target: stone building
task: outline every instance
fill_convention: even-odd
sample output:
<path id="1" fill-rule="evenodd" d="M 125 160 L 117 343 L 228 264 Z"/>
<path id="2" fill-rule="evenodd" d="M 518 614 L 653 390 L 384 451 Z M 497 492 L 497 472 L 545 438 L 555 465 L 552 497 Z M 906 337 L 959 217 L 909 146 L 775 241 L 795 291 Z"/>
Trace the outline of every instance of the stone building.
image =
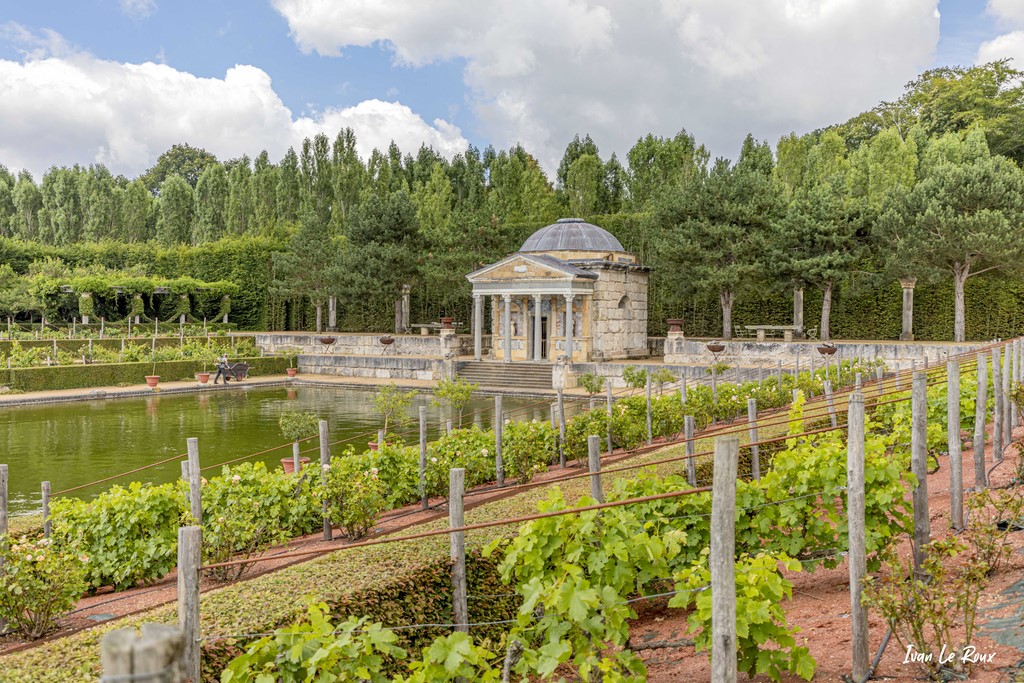
<path id="1" fill-rule="evenodd" d="M 571 363 L 647 356 L 647 300 L 649 268 L 638 263 L 635 256 L 626 252 L 616 238 L 604 229 L 577 218 L 567 218 L 540 229 L 527 239 L 518 252 L 466 276 L 472 285 L 473 306 L 474 359 L 481 360 L 485 301 L 489 301 L 491 312 L 492 355 L 496 361 L 553 361 L 564 355 Z"/>

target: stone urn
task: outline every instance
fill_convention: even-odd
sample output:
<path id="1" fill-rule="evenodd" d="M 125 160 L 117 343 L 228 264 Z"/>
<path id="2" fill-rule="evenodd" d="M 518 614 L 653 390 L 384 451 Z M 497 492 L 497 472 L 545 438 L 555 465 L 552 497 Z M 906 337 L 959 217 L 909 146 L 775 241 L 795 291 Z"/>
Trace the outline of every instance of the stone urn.
<path id="1" fill-rule="evenodd" d="M 207 372 L 196 373 L 196 378 L 200 385 L 204 385 L 208 383 L 211 375 L 211 373 Z"/>
<path id="2" fill-rule="evenodd" d="M 290 378 L 294 378 L 297 374 L 298 370 L 297 368 L 290 367 L 285 369 L 288 377 Z"/>
<path id="3" fill-rule="evenodd" d="M 454 317 L 441 317 L 440 322 L 441 320 L 442 329 L 453 329 Z"/>
<path id="4" fill-rule="evenodd" d="M 672 333 L 675 332 L 682 332 L 683 319 L 679 318 L 674 318 L 672 319 L 667 319 L 666 322 L 668 326 L 668 332 Z"/>
<path id="5" fill-rule="evenodd" d="M 145 376 L 146 383 L 149 388 L 156 388 L 159 382 L 160 376 L 156 375 L 151 375 L 149 376 Z"/>

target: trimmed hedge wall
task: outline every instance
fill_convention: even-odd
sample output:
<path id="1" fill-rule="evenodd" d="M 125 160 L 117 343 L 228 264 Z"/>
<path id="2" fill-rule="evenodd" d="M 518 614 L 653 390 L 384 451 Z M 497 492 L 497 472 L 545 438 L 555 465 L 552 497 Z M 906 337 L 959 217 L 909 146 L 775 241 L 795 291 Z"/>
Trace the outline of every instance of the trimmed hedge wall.
<path id="1" fill-rule="evenodd" d="M 69 353 L 75 353 L 84 347 L 88 347 L 89 339 L 57 339 L 57 350 Z M 107 337 L 103 339 L 92 339 L 93 349 L 104 348 L 118 352 L 121 348 L 121 337 Z M 53 350 L 53 340 L 16 340 L 23 349 L 40 348 L 47 350 Z M 157 337 L 156 348 L 178 347 L 181 343 L 179 337 L 173 336 Z M 152 336 L 148 337 L 126 337 L 124 342 L 144 345 L 148 347 L 152 344 Z M 9 355 L 14 341 L 4 340 L 0 342 L 0 357 Z M 228 342 L 230 338 L 224 335 L 211 334 L 210 340 Z M 184 337 L 185 343 L 196 340 L 206 342 L 206 337 L 191 337 Z"/>
<path id="2" fill-rule="evenodd" d="M 0 384 L 5 384 L 14 390 L 26 392 L 139 384 L 143 383 L 146 375 L 152 374 L 153 362 L 138 362 L 136 363 L 102 364 L 49 367 L 0 369 Z M 217 370 L 212 364 L 192 360 L 156 362 L 156 373 L 163 381 L 194 380 L 196 372 Z M 289 365 L 289 359 L 284 357 L 262 357 L 258 358 L 240 358 L 235 361 L 250 363 L 250 376 L 283 374 Z"/>

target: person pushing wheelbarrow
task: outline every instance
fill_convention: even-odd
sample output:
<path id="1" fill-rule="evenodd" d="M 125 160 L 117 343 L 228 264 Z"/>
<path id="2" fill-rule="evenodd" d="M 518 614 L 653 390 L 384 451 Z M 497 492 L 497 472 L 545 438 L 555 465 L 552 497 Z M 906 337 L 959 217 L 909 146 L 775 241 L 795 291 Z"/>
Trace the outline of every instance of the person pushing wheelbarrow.
<path id="1" fill-rule="evenodd" d="M 228 357 L 226 353 L 218 359 L 217 372 L 214 380 L 214 384 L 217 385 L 219 380 L 222 376 L 226 385 L 228 383 L 230 375 Z"/>

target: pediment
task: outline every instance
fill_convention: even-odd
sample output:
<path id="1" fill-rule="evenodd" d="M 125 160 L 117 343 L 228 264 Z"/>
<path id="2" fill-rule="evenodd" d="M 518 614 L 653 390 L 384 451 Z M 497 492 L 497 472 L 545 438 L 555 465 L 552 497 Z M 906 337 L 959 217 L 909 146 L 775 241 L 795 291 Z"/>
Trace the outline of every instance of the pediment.
<path id="1" fill-rule="evenodd" d="M 570 281 L 578 277 L 588 278 L 593 277 L 590 273 L 561 262 L 551 257 L 538 257 L 517 253 L 468 275 L 467 279 L 472 283 L 493 282 L 535 281 Z"/>

